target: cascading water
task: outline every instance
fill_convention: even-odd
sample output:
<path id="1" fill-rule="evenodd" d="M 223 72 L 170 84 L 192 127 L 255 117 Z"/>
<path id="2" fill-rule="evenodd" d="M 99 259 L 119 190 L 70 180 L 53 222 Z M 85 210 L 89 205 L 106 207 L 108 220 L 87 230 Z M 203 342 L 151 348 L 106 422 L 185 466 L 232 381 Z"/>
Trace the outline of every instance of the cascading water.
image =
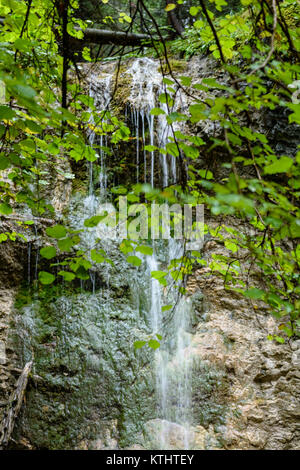
<path id="1" fill-rule="evenodd" d="M 90 80 L 89 91 L 90 97 L 94 99 L 94 106 L 100 111 L 105 113 L 107 109 L 111 98 L 111 87 L 112 75 L 108 74 L 101 77 L 101 80 L 97 79 L 97 75 L 91 75 Z M 105 153 L 103 147 L 107 145 L 107 136 L 102 135 L 98 136 L 93 129 L 95 123 L 92 118 L 90 121 L 89 142 L 92 147 L 95 146 L 98 152 L 98 160 L 100 163 L 99 182 L 100 190 L 100 196 L 105 197 L 107 186 L 107 177 Z M 95 166 L 90 161 L 89 168 L 89 197 L 94 197 L 93 167 Z M 103 120 L 105 120 L 105 115 L 104 113 Z"/>
<path id="2" fill-rule="evenodd" d="M 173 124 L 173 129 L 166 121 L 165 115 L 161 114 L 155 116 L 150 113 L 153 108 L 160 107 L 166 114 L 169 112 L 167 103 L 160 101 L 159 97 L 166 92 L 166 86 L 163 82 L 162 74 L 158 70 L 159 64 L 155 61 L 149 58 L 141 58 L 133 61 L 132 65 L 128 69 L 126 73 L 131 76 L 131 91 L 128 99 L 128 103 L 131 108 L 133 113 L 136 132 L 137 150 L 137 156 L 139 155 L 139 130 L 141 125 L 142 142 L 143 146 L 150 145 L 149 157 L 147 151 L 144 152 L 144 182 L 149 182 L 153 187 L 155 182 L 155 160 L 156 156 L 154 151 L 150 148 L 154 146 L 164 148 L 169 141 L 169 138 L 173 136 L 173 130 L 178 130 L 178 123 Z M 166 187 L 170 184 L 177 182 L 177 172 L 176 159 L 173 155 L 161 154 L 159 158 L 162 174 L 161 183 L 162 187 Z M 172 108 L 177 109 L 183 108 L 183 95 L 179 89 L 174 98 L 174 103 Z M 149 138 L 147 143 L 145 138 L 146 124 L 148 125 Z M 150 178 L 147 172 L 147 164 L 150 168 Z M 137 158 L 137 168 L 141 163 L 138 157 Z M 147 161 L 150 156 L 150 166 Z M 139 169 L 137 169 L 137 176 L 139 173 Z"/>
<path id="3" fill-rule="evenodd" d="M 153 255 L 147 258 L 148 275 L 150 279 L 151 303 L 150 315 L 153 334 L 163 334 L 164 338 L 159 349 L 156 351 L 155 358 L 157 405 L 157 411 L 159 419 L 157 432 L 159 437 L 157 441 L 158 449 L 174 449 L 173 435 L 175 430 L 177 444 L 183 449 L 189 449 L 191 444 L 189 427 L 191 419 L 190 413 L 191 403 L 191 365 L 188 355 L 188 348 L 190 344 L 190 335 L 187 331 L 189 328 L 190 306 L 186 298 L 178 296 L 177 288 L 171 287 L 167 295 L 163 295 L 161 286 L 156 279 L 151 278 L 151 271 L 159 271 L 160 265 L 154 249 Z M 183 251 L 181 244 L 171 239 L 168 243 L 168 247 L 162 250 L 164 257 L 169 256 L 168 262 L 182 257 Z M 162 313 L 162 307 L 165 302 L 174 304 L 172 311 L 165 317 Z"/>
<path id="4" fill-rule="evenodd" d="M 171 239 L 163 250 L 163 261 L 159 261 L 156 248 L 153 244 L 153 256 L 146 256 L 145 263 L 146 274 L 149 285 L 149 320 L 153 336 L 157 334 L 164 336 L 161 346 L 155 353 L 155 365 L 157 408 L 156 435 L 155 446 L 160 449 L 179 448 L 190 449 L 190 432 L 188 428 L 191 416 L 191 376 L 190 363 L 187 351 L 190 341 L 190 336 L 188 332 L 190 309 L 187 299 L 178 297 L 178 289 L 173 286 L 167 296 L 163 295 L 161 286 L 157 280 L 151 277 L 151 272 L 159 270 L 160 262 L 170 262 L 174 259 L 182 258 L 183 250 L 181 243 Z M 172 128 L 167 123 L 163 115 L 154 116 L 149 111 L 159 105 L 167 114 L 168 110 L 167 104 L 159 102 L 159 96 L 165 91 L 161 73 L 158 70 L 158 63 L 148 58 L 134 60 L 127 72 L 132 78 L 130 95 L 126 104 L 125 117 L 130 119 L 136 140 L 136 172 L 135 179 L 138 183 L 142 179 L 154 187 L 156 178 L 155 174 L 159 165 L 162 175 L 161 183 L 163 187 L 176 182 L 177 176 L 176 160 L 174 156 L 164 154 L 157 159 L 152 146 L 165 147 L 172 135 Z M 108 75 L 100 79 L 93 78 L 93 87 L 90 95 L 94 97 L 97 108 L 102 111 L 108 103 L 110 98 L 107 93 L 110 88 L 110 80 Z M 106 191 L 107 185 L 103 163 L 103 156 L 100 151 L 100 162 L 101 166 L 100 179 L 101 194 Z M 174 302 L 174 307 L 167 318 L 163 318 L 162 307 L 165 302 Z M 180 107 L 181 93 L 178 92 L 174 107 Z M 90 133 L 90 144 L 94 145 L 94 133 Z M 90 169 L 90 189 L 92 184 L 92 169 Z M 139 170 L 142 162 L 144 166 L 144 174 Z M 143 149 L 147 144 L 151 146 L 149 151 Z M 89 198 L 94 198 L 94 192 L 90 191 Z M 98 97 L 103 89 L 103 98 Z M 174 431 L 176 435 L 176 444 L 174 444 Z M 148 142 L 146 142 L 146 130 L 148 134 Z M 102 145 L 102 140 L 100 140 L 100 149 Z"/>

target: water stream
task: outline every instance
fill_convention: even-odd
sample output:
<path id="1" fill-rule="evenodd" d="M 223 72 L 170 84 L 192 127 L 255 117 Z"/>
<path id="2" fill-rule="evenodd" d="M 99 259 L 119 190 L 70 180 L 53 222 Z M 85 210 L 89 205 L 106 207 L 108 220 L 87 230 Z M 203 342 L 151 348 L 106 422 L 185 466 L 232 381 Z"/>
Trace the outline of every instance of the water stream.
<path id="1" fill-rule="evenodd" d="M 157 280 L 151 277 L 151 271 L 158 271 L 161 265 L 181 257 L 183 253 L 181 242 L 170 238 L 164 245 L 152 243 L 153 255 L 143 257 L 143 264 L 148 286 L 149 300 L 148 320 L 153 337 L 158 334 L 163 336 L 161 346 L 155 353 L 155 373 L 157 412 L 155 446 L 160 449 L 180 448 L 189 449 L 191 444 L 189 427 L 191 416 L 191 371 L 189 358 L 187 353 L 190 342 L 189 325 L 190 307 L 187 299 L 179 296 L 177 288 L 171 286 L 166 294 Z M 167 112 L 167 105 L 159 102 L 159 97 L 165 90 L 161 74 L 158 70 L 158 63 L 148 58 L 134 60 L 127 72 L 132 78 L 130 96 L 124 105 L 126 118 L 130 121 L 136 139 L 136 150 L 135 155 L 136 169 L 135 180 L 149 182 L 153 188 L 157 180 L 156 173 L 162 173 L 161 184 L 165 187 L 175 182 L 177 177 L 176 157 L 164 154 L 158 157 L 153 150 L 147 151 L 142 149 L 147 145 L 164 147 L 173 131 L 163 115 L 153 116 L 150 112 L 152 108 L 159 106 Z M 99 78 L 91 77 L 91 93 L 100 112 L 109 104 L 109 94 L 111 79 L 108 75 Z M 105 199 L 105 191 L 108 191 L 103 157 L 100 153 L 100 176 L 101 200 Z M 91 190 L 86 202 L 89 214 L 95 211 L 95 191 Z M 173 303 L 174 307 L 171 311 L 162 314 L 162 307 L 167 303 Z M 93 189 L 93 170 L 90 166 L 89 173 L 90 182 L 89 187 Z M 91 132 L 90 143 L 94 145 L 95 138 Z M 144 173 L 139 169 L 142 163 L 144 167 Z M 177 444 L 174 444 L 174 428 Z M 148 143 L 146 139 L 146 131 L 148 136 Z"/>

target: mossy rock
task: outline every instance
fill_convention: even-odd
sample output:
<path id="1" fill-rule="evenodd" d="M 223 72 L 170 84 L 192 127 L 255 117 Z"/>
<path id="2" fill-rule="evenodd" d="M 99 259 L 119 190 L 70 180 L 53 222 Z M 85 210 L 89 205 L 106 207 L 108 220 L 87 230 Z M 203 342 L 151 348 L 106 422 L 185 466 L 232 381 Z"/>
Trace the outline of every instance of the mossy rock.
<path id="1" fill-rule="evenodd" d="M 172 72 L 182 72 L 186 70 L 187 65 L 187 61 L 183 59 L 179 59 L 171 58 L 169 60 L 169 64 L 171 68 Z M 163 63 L 163 65 L 158 68 L 158 71 L 164 74 L 168 74 L 169 72 L 169 68 L 167 63 Z"/>
<path id="2" fill-rule="evenodd" d="M 128 64 L 120 67 L 118 77 L 116 73 L 113 80 L 113 84 L 117 81 L 117 87 L 112 100 L 110 104 L 113 115 L 119 118 L 124 118 L 125 105 L 128 101 L 131 91 L 131 86 L 132 78 L 130 74 L 126 72 L 128 68 Z"/>

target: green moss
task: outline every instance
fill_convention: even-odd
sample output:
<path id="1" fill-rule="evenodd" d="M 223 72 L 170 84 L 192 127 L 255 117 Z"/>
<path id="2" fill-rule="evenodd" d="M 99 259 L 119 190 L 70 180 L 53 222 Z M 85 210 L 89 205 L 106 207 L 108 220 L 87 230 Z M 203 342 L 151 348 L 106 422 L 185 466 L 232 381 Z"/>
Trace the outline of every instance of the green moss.
<path id="1" fill-rule="evenodd" d="M 187 65 L 187 61 L 183 59 L 180 59 L 170 58 L 169 61 L 170 66 L 172 71 L 175 72 L 182 72 L 186 70 Z M 169 70 L 168 66 L 166 63 L 164 64 L 158 68 L 158 71 L 164 73 L 164 74 L 168 74 Z"/>
<path id="2" fill-rule="evenodd" d="M 128 68 L 128 63 L 127 65 L 121 66 L 119 72 L 117 83 L 117 88 L 114 94 L 111 104 L 111 108 L 112 114 L 120 119 L 124 118 L 125 103 L 127 103 L 130 96 L 131 90 L 131 86 L 132 78 L 130 74 L 125 72 Z M 112 83 L 115 83 L 117 77 L 115 76 Z"/>
<path id="3" fill-rule="evenodd" d="M 23 285 L 19 290 L 16 296 L 15 303 L 15 308 L 20 309 L 27 305 L 31 304 L 34 301 L 38 300 L 46 308 L 50 303 L 55 301 L 59 297 L 63 295 L 71 295 L 79 291 L 78 288 L 72 288 L 70 284 L 67 288 L 62 285 L 47 285 L 35 287 L 34 285 L 28 286 Z"/>
<path id="4" fill-rule="evenodd" d="M 15 301 L 15 307 L 16 309 L 20 309 L 32 302 L 32 289 L 31 289 L 27 287 L 21 287 L 18 292 Z"/>
<path id="5" fill-rule="evenodd" d="M 77 162 L 73 161 L 71 162 L 72 170 L 75 175 L 75 177 L 72 181 L 72 190 L 73 194 L 76 193 L 80 193 L 83 195 L 87 194 L 88 190 L 88 178 L 87 163 L 89 163 L 85 160 L 84 160 Z"/>
<path id="6" fill-rule="evenodd" d="M 300 4 L 296 1 L 292 3 L 286 3 L 288 4 L 283 3 L 281 7 L 282 13 L 283 16 L 287 24 L 290 28 L 295 28 L 300 26 Z"/>
<path id="7" fill-rule="evenodd" d="M 85 180 L 80 179 L 76 178 L 73 183 L 72 185 L 72 189 L 73 193 L 80 193 L 84 195 L 87 193 L 87 181 Z"/>

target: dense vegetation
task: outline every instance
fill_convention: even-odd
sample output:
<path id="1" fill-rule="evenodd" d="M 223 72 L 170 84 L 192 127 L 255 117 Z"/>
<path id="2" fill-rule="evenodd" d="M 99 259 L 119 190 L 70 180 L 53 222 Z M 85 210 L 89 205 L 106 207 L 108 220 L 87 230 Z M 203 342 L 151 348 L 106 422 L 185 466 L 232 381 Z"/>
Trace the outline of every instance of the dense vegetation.
<path id="1" fill-rule="evenodd" d="M 88 128 L 92 118 L 99 134 L 108 135 L 112 142 L 127 142 L 130 130 L 120 119 L 107 112 L 105 121 L 83 89 L 77 64 L 79 60 L 101 60 L 106 57 L 147 53 L 159 58 L 163 64 L 165 91 L 161 96 L 161 103 L 167 103 L 169 110 L 166 120 L 170 123 L 185 120 L 195 127 L 200 121 L 209 120 L 221 127 L 221 135 L 205 143 L 199 136 L 176 131 L 166 150 L 177 158 L 182 169 L 188 166 L 188 174 L 181 170 L 181 181 L 163 190 L 137 185 L 126 188 L 115 188 L 114 194 L 129 192 L 134 200 L 178 202 L 203 203 L 220 224 L 217 229 L 205 228 L 228 249 L 228 256 L 215 255 L 210 264 L 211 270 L 223 277 L 225 289 L 233 289 L 248 297 L 255 313 L 257 300 L 265 302 L 271 314 L 280 319 L 276 341 L 281 342 L 298 334 L 300 303 L 299 299 L 300 227 L 299 200 L 300 152 L 288 155 L 267 139 L 269 134 L 257 125 L 257 113 L 269 112 L 286 118 L 286 125 L 297 127 L 300 123 L 299 78 L 299 5 L 296 1 L 262 0 L 249 1 L 201 0 L 155 1 L 149 0 L 121 1 L 0 0 L 0 15 L 3 19 L 0 34 L 0 76 L 5 94 L 0 109 L 0 134 L 1 140 L 0 163 L 0 210 L 1 218 L 8 218 L 17 210 L 25 206 L 31 209 L 33 218 L 18 224 L 32 226 L 35 217 L 55 218 L 54 210 L 44 196 L 49 183 L 46 176 L 49 171 L 67 179 L 73 176 L 59 169 L 58 161 L 97 161 L 96 151 L 88 145 Z M 94 247 L 90 254 L 77 249 L 81 233 L 59 224 L 47 228 L 47 234 L 54 242 L 41 248 L 41 256 L 50 263 L 48 269 L 39 273 L 41 286 L 55 282 L 51 262 L 59 253 L 62 267 L 59 275 L 71 283 L 75 278 L 87 279 L 92 263 L 110 262 L 105 253 Z M 151 47 L 104 47 L 79 43 L 86 26 L 148 34 Z M 201 83 L 192 83 L 189 76 L 174 76 L 169 56 L 185 58 L 203 54 L 213 56 L 222 79 L 204 79 Z M 174 280 L 184 280 L 196 265 L 203 264 L 201 253 L 193 252 L 169 267 Z M 187 115 L 172 111 L 173 96 L 179 85 L 194 98 Z M 126 240 L 119 246 L 133 264 L 138 265 L 140 261 L 134 254 L 136 250 L 151 252 L 135 241 Z M 231 215 L 253 228 L 250 233 L 234 229 L 226 223 Z M 226 177 L 215 180 L 211 162 L 221 156 L 218 164 L 226 169 Z M 6 243 L 23 236 L 17 230 L 0 233 L 0 242 Z M 101 216 L 84 221 L 87 228 L 99 223 Z M 205 168 L 197 165 L 200 149 L 205 155 Z M 211 91 L 211 97 L 200 101 L 198 91 Z M 155 276 L 165 285 L 167 273 L 156 271 Z M 252 280 L 251 271 L 260 272 L 260 284 Z M 154 109 L 154 114 L 165 111 Z"/>

